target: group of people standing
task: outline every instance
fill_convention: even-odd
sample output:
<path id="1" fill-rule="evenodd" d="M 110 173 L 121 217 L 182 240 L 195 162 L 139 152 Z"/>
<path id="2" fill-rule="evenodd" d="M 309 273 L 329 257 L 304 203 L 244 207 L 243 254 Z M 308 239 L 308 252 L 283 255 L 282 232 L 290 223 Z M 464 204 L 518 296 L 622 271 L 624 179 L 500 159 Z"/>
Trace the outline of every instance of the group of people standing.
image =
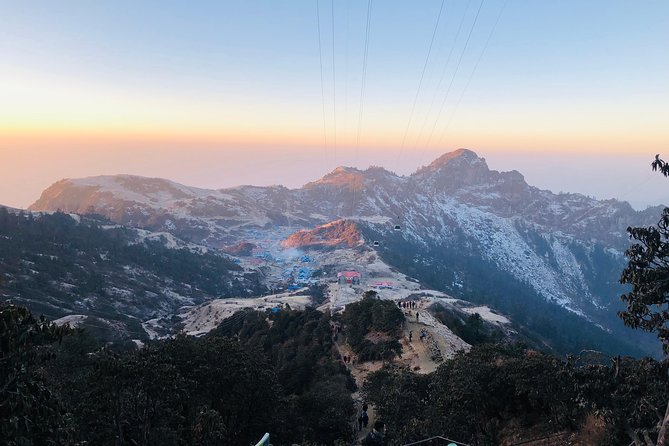
<path id="1" fill-rule="evenodd" d="M 417 307 L 417 302 L 415 301 L 398 301 L 398 307 L 402 309 L 416 309 Z"/>

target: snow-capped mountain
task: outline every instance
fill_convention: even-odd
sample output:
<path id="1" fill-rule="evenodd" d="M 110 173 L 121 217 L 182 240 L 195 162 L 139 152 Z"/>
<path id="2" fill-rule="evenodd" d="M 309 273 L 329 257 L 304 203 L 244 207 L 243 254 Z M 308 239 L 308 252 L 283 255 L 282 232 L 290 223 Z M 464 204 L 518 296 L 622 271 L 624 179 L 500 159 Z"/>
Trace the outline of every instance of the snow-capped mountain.
<path id="1" fill-rule="evenodd" d="M 240 242 L 252 231 L 281 227 L 308 229 L 342 219 L 355 221 L 368 244 L 374 245 L 386 261 L 437 288 L 456 294 L 481 294 L 492 288 L 507 289 L 488 282 L 498 280 L 515 283 L 516 295 L 534 294 L 608 329 L 615 319 L 600 315 L 617 304 L 620 288 L 616 281 L 624 263 L 624 252 L 628 245 L 627 227 L 655 224 L 660 209 L 636 211 L 627 203 L 615 200 L 599 200 L 578 194 L 557 194 L 528 185 L 519 171 L 500 172 L 489 169 L 484 159 L 469 150 L 462 149 L 444 155 L 409 176 L 399 176 L 378 166 L 363 171 L 342 166 L 318 180 L 292 190 L 280 186 L 264 187 L 244 186 L 218 190 L 208 190 L 184 186 L 167 180 L 124 175 L 62 180 L 49 187 L 29 209 L 101 214 L 116 222 L 157 231 L 167 231 L 192 242 L 216 248 Z M 314 237 L 314 233 L 299 233 L 288 244 L 304 237 Z"/>

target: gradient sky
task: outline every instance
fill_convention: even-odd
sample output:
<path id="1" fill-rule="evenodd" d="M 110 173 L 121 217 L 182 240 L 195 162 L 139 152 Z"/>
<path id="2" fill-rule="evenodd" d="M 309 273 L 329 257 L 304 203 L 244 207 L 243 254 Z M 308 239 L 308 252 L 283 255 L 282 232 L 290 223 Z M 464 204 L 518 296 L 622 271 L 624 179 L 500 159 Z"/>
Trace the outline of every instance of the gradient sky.
<path id="1" fill-rule="evenodd" d="M 380 165 L 405 175 L 444 152 L 467 146 L 486 158 L 493 169 L 522 171 L 530 184 L 556 191 L 576 191 L 603 198 L 626 198 L 638 207 L 661 202 L 669 204 L 669 182 L 651 174 L 649 164 L 656 153 L 669 154 L 669 1 L 628 1 L 446 0 L 428 59 L 426 60 L 442 1 L 375 1 L 372 6 L 364 95 L 361 91 L 367 1 L 334 0 L 319 1 L 323 84 L 322 90 L 316 1 L 167 2 L 163 1 L 66 2 L 0 1 L 0 203 L 20 207 L 29 205 L 45 187 L 61 178 L 120 173 L 164 177 L 201 187 L 221 187 L 239 184 L 284 184 L 294 188 L 340 165 Z"/>

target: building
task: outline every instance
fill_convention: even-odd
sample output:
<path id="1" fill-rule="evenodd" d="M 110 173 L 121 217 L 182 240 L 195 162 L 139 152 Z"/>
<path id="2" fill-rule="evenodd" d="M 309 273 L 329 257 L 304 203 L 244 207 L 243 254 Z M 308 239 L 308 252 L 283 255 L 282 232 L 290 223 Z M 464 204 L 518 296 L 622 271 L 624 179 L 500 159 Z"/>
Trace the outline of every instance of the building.
<path id="1" fill-rule="evenodd" d="M 360 272 L 352 271 L 342 271 L 337 274 L 337 279 L 340 284 L 351 284 L 353 285 L 360 284 L 361 276 Z"/>

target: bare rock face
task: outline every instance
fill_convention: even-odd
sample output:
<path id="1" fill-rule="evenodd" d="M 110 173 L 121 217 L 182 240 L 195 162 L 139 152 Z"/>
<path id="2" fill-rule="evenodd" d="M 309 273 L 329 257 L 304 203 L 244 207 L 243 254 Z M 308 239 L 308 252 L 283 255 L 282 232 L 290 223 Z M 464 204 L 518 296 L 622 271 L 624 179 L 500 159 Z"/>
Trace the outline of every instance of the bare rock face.
<path id="1" fill-rule="evenodd" d="M 300 230 L 290 236 L 282 242 L 282 246 L 286 248 L 319 249 L 353 248 L 359 246 L 363 243 L 362 237 L 357 225 L 353 222 L 344 220 L 339 220 L 320 226 L 310 230 Z"/>
<path id="2" fill-rule="evenodd" d="M 443 155 L 434 161 L 429 165 L 418 170 L 414 175 L 421 181 L 431 182 L 441 190 L 448 191 L 455 191 L 467 186 L 479 185 L 495 181 L 495 177 L 498 172 L 490 171 L 484 159 L 479 157 L 472 151 L 465 149 L 459 150 Z"/>

